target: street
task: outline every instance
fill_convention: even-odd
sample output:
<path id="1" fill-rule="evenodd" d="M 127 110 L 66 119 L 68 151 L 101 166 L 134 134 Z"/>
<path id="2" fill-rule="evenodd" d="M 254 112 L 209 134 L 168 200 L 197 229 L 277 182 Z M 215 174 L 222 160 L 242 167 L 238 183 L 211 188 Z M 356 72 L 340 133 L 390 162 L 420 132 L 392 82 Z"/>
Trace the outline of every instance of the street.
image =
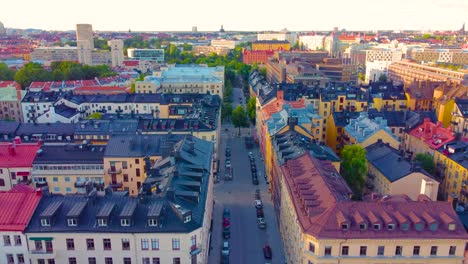
<path id="1" fill-rule="evenodd" d="M 241 129 L 242 136 L 237 136 L 238 130 L 230 124 L 223 124 L 222 129 L 219 151 L 220 164 L 219 181 L 214 187 L 214 195 L 215 203 L 213 221 L 213 229 L 211 245 L 212 249 L 209 258 L 209 264 L 221 263 L 221 245 L 224 240 L 222 236 L 222 227 L 223 209 L 228 208 L 231 212 L 231 236 L 228 240 L 230 244 L 230 263 L 254 264 L 259 263 L 268 263 L 281 264 L 285 263 L 282 243 L 279 232 L 268 187 L 263 176 L 265 169 L 258 148 L 246 149 L 243 136 L 250 135 L 249 128 Z M 256 188 L 260 189 L 267 229 L 259 229 L 257 225 L 256 209 L 254 205 Z M 225 151 L 227 145 L 231 148 L 231 162 L 233 170 L 233 181 L 224 181 L 225 157 Z M 257 166 L 259 185 L 253 185 L 248 155 L 249 151 L 253 152 Z M 233 89 L 241 92 L 234 92 L 234 102 L 238 104 L 245 102 L 241 89 Z M 263 248 L 266 244 L 272 248 L 272 260 L 264 259 Z M 244 101 L 239 100 L 240 95 Z"/>

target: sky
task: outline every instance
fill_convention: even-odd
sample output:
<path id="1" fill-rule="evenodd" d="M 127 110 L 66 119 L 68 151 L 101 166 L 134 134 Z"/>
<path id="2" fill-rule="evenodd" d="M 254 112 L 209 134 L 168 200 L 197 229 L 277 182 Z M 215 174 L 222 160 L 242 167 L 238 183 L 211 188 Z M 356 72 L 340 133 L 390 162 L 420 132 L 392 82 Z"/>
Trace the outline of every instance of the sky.
<path id="1" fill-rule="evenodd" d="M 376 30 L 380 29 L 399 30 L 459 30 L 464 22 L 468 22 L 468 0 L 301 0 L 237 0 L 233 1 L 219 0 L 132 0 L 76 0 L 72 1 L 54 0 L 2 0 L 0 7 L 0 21 L 8 28 L 32 28 L 48 30 L 74 30 L 77 23 L 92 23 L 94 31 L 129 31 L 190 31 L 194 25 L 201 31 L 216 31 L 223 25 L 225 30 L 254 31 L 289 29 L 295 31 L 332 30 L 336 25 L 339 29 L 354 30 Z"/>

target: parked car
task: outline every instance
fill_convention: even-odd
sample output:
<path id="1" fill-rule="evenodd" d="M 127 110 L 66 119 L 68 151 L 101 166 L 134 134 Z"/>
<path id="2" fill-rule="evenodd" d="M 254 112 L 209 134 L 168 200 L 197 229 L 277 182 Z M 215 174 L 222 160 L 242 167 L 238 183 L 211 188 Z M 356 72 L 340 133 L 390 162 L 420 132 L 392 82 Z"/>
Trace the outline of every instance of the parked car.
<path id="1" fill-rule="evenodd" d="M 257 218 L 264 218 L 264 213 L 262 209 L 263 208 L 260 208 L 256 210 L 257 216 Z"/>
<path id="2" fill-rule="evenodd" d="M 260 200 L 260 190 L 258 189 L 256 189 L 255 194 L 255 198 L 256 200 Z"/>
<path id="3" fill-rule="evenodd" d="M 230 227 L 224 227 L 223 230 L 223 238 L 225 239 L 229 239 L 230 237 Z"/>
<path id="4" fill-rule="evenodd" d="M 222 255 L 221 260 L 221 264 L 229 264 L 229 256 L 227 255 Z"/>
<path id="5" fill-rule="evenodd" d="M 266 245 L 263 249 L 263 251 L 265 259 L 272 259 L 272 251 L 270 246 L 268 245 Z"/>
<path id="6" fill-rule="evenodd" d="M 225 162 L 225 167 L 228 169 L 232 168 L 231 167 L 231 163 L 230 159 L 226 159 Z"/>
<path id="7" fill-rule="evenodd" d="M 266 223 L 264 219 L 265 218 L 257 218 L 258 223 L 258 227 L 261 229 L 265 229 L 266 227 Z"/>
<path id="8" fill-rule="evenodd" d="M 230 220 L 228 218 L 224 218 L 223 221 L 223 227 L 230 227 Z"/>
<path id="9" fill-rule="evenodd" d="M 223 219 L 230 219 L 230 210 L 226 208 L 224 208 L 223 213 Z"/>
<path id="10" fill-rule="evenodd" d="M 255 206 L 257 209 L 262 208 L 262 201 L 258 199 L 257 198 L 254 202 Z"/>
<path id="11" fill-rule="evenodd" d="M 231 151 L 230 147 L 226 147 L 225 154 L 226 157 L 230 157 L 231 155 Z"/>
<path id="12" fill-rule="evenodd" d="M 257 177 L 253 177 L 252 180 L 252 182 L 254 185 L 258 185 L 259 183 L 258 178 Z"/>
<path id="13" fill-rule="evenodd" d="M 222 251 L 222 255 L 227 256 L 229 256 L 230 252 L 229 251 L 229 243 L 228 241 L 224 241 L 223 244 Z"/>
<path id="14" fill-rule="evenodd" d="M 257 171 L 256 168 L 255 164 L 251 166 L 251 170 L 252 172 L 256 172 Z"/>

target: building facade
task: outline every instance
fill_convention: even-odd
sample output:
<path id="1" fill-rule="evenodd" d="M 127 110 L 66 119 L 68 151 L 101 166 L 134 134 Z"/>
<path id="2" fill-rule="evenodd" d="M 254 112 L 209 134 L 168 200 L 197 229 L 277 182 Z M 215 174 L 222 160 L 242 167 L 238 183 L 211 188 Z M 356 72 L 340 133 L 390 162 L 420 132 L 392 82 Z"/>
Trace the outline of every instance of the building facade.
<path id="1" fill-rule="evenodd" d="M 127 50 L 128 54 L 128 57 L 134 60 L 143 60 L 150 61 L 158 63 L 163 63 L 164 61 L 164 50 L 162 49 L 137 49 L 133 48 Z"/>
<path id="2" fill-rule="evenodd" d="M 21 100 L 26 92 L 21 89 L 19 84 L 14 81 L 0 81 L 0 119 L 13 120 L 18 121 L 22 121 L 23 119 L 21 104 Z"/>
<path id="3" fill-rule="evenodd" d="M 111 49 L 112 67 L 120 67 L 123 65 L 124 57 L 124 52 L 123 47 L 124 49 L 124 44 L 123 40 L 117 39 L 113 39 L 109 41 L 108 40 L 108 45 L 109 45 Z"/>

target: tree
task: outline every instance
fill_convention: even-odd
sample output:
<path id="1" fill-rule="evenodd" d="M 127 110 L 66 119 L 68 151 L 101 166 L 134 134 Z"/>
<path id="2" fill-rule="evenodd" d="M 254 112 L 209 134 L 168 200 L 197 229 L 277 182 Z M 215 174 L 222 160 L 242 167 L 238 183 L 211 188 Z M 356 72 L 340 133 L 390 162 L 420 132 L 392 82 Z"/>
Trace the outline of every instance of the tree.
<path id="1" fill-rule="evenodd" d="M 248 116 L 255 124 L 256 110 L 256 98 L 254 97 L 250 97 L 247 104 L 247 110 Z"/>
<path id="2" fill-rule="evenodd" d="M 358 79 L 363 82 L 365 81 L 365 74 L 360 72 L 358 74 Z"/>
<path id="3" fill-rule="evenodd" d="M 52 72 L 50 72 L 46 70 L 40 64 L 31 62 L 26 64 L 23 68 L 19 69 L 15 74 L 14 79 L 17 82 L 24 88 L 28 87 L 31 83 L 31 82 L 38 81 L 52 81 L 53 77 Z"/>
<path id="4" fill-rule="evenodd" d="M 434 158 L 430 154 L 424 153 L 418 153 L 415 158 L 414 160 L 420 162 L 421 162 L 421 164 L 422 168 L 432 175 L 433 175 L 435 171 Z"/>
<path id="5" fill-rule="evenodd" d="M 231 118 L 233 109 L 232 108 L 232 104 L 227 102 L 222 104 L 221 114 L 221 118 L 224 122 L 224 120 L 229 120 Z"/>
<path id="6" fill-rule="evenodd" d="M 354 144 L 355 145 L 345 145 L 341 153 L 342 159 L 341 168 L 342 166 L 342 173 L 346 181 L 353 191 L 353 199 L 361 199 L 364 186 L 367 176 L 366 150 L 362 146 Z"/>
<path id="7" fill-rule="evenodd" d="M 387 75 L 383 74 L 382 73 L 379 77 L 378 81 L 381 82 L 387 82 L 388 78 L 387 79 Z"/>
<path id="8" fill-rule="evenodd" d="M 86 119 L 97 119 L 97 120 L 101 119 L 103 114 L 99 112 L 95 112 L 92 114 L 87 116 Z"/>
<path id="9" fill-rule="evenodd" d="M 234 125 L 234 126 L 238 128 L 239 134 L 240 136 L 240 128 L 243 127 L 248 127 L 249 124 L 248 121 L 247 113 L 241 105 L 238 105 L 232 112 L 232 122 Z"/>
<path id="10" fill-rule="evenodd" d="M 10 81 L 14 79 L 15 71 L 8 68 L 7 64 L 4 63 L 0 63 L 0 80 L 5 81 Z"/>

